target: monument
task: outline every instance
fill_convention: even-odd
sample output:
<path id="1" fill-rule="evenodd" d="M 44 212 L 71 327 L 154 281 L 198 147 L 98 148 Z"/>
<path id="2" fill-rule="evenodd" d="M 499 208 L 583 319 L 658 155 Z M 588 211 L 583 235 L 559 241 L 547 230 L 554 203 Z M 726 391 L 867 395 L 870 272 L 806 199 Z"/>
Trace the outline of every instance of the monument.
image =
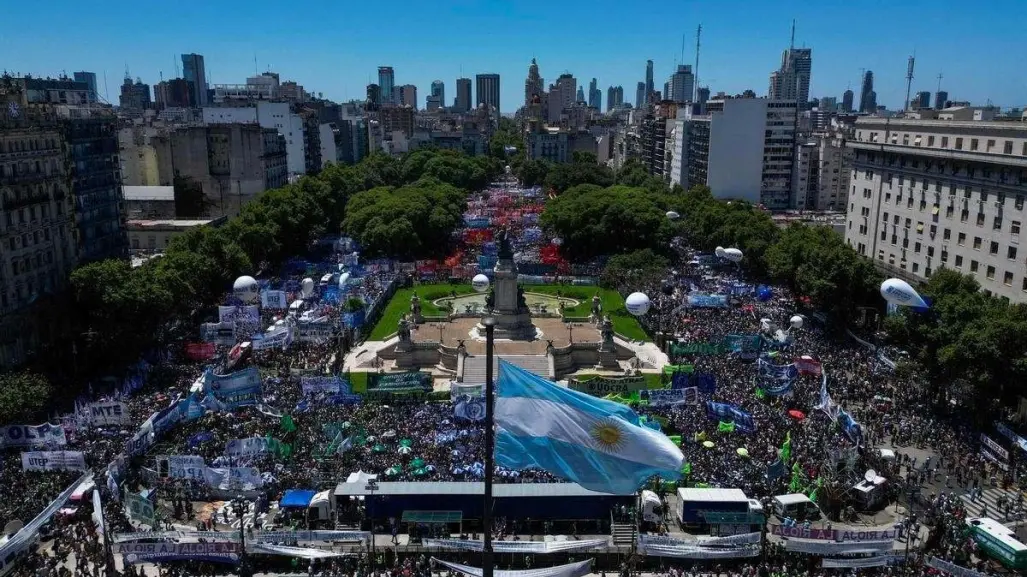
<path id="1" fill-rule="evenodd" d="M 492 308 L 488 313 L 495 319 L 495 337 L 499 339 L 520 340 L 535 340 L 537 332 L 531 320 L 530 312 L 526 304 L 522 289 L 518 284 L 518 270 L 514 258 L 507 231 L 499 231 L 497 262 L 494 268 L 492 295 L 488 302 Z M 484 327 L 479 325 L 480 334 L 484 334 Z"/>

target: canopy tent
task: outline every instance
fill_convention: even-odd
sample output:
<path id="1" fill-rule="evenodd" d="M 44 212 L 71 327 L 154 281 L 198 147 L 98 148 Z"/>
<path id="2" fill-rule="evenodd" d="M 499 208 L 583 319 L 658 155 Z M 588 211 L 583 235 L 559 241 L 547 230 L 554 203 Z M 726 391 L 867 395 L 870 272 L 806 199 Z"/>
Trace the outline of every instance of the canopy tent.
<path id="1" fill-rule="evenodd" d="M 291 489 L 286 491 L 279 503 L 280 508 L 305 508 L 309 507 L 316 494 L 314 490 Z"/>
<path id="2" fill-rule="evenodd" d="M 494 577 L 583 577 L 591 572 L 592 558 L 584 561 L 555 567 L 524 570 L 494 570 Z M 483 577 L 483 569 L 446 561 L 431 557 L 433 561 L 461 574 L 472 577 Z"/>
<path id="3" fill-rule="evenodd" d="M 377 479 L 377 475 L 368 474 L 362 471 L 358 471 L 349 474 L 347 478 L 346 483 L 355 483 L 366 484 L 367 481 Z"/>

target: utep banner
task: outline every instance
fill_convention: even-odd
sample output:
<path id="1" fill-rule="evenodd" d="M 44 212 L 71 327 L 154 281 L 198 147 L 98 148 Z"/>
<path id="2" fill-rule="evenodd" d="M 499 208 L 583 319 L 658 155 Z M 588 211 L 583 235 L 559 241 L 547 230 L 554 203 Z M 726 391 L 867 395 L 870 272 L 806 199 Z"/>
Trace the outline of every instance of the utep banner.
<path id="1" fill-rule="evenodd" d="M 254 405 L 258 402 L 261 392 L 261 384 L 259 370 L 255 367 L 251 367 L 226 375 L 217 375 L 210 373 L 207 379 L 207 385 L 215 398 L 223 403 L 230 409 L 250 405 Z"/>
<path id="2" fill-rule="evenodd" d="M 721 421 L 728 421 L 733 422 L 738 429 L 744 432 L 751 432 L 755 431 L 755 426 L 751 415 L 732 404 L 709 401 L 707 403 L 707 414 L 710 419 Z"/>
<path id="3" fill-rule="evenodd" d="M 128 407 L 126 403 L 115 401 L 97 402 L 88 404 L 86 407 L 89 423 L 94 426 L 118 426 L 131 424 L 131 415 Z"/>
<path id="4" fill-rule="evenodd" d="M 261 304 L 264 308 L 273 309 L 283 309 L 287 308 L 287 295 L 285 291 L 277 290 L 266 290 L 261 292 Z"/>
<path id="5" fill-rule="evenodd" d="M 688 297 L 688 302 L 689 306 L 699 308 L 724 308 L 728 306 L 728 299 L 727 295 L 705 294 L 690 294 Z"/>
<path id="6" fill-rule="evenodd" d="M 63 446 L 67 445 L 66 433 L 62 427 L 47 423 L 35 426 L 23 425 L 13 425 L 0 427 L 0 447 L 49 446 Z"/>
<path id="7" fill-rule="evenodd" d="M 233 323 L 256 324 L 260 324 L 260 317 L 259 308 L 255 305 L 249 305 L 245 306 L 219 306 L 219 323 Z"/>
<path id="8" fill-rule="evenodd" d="M 308 396 L 324 392 L 337 394 L 341 393 L 350 394 L 351 390 L 348 382 L 337 376 L 304 376 L 300 378 L 300 383 L 303 396 Z"/>
<path id="9" fill-rule="evenodd" d="M 370 374 L 368 377 L 368 391 L 402 391 L 419 390 L 427 392 L 432 391 L 431 374 L 417 371 L 393 374 Z"/>
<path id="10" fill-rule="evenodd" d="M 117 545 L 117 553 L 122 555 L 126 564 L 183 560 L 217 562 L 234 564 L 240 562 L 241 544 L 232 542 L 222 542 L 220 543 L 121 543 Z"/>
<path id="11" fill-rule="evenodd" d="M 22 465 L 24 471 L 55 471 L 59 470 L 72 471 L 83 471 L 87 469 L 83 453 L 76 451 L 53 451 L 49 452 L 22 452 Z"/>

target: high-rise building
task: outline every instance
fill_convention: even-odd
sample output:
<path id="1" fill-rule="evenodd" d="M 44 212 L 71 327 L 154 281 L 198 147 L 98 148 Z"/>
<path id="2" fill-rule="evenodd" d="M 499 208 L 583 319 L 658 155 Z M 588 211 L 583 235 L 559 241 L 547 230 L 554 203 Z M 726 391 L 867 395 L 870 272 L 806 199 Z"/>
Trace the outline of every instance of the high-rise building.
<path id="1" fill-rule="evenodd" d="M 417 90 L 415 85 L 408 84 L 400 86 L 398 90 L 398 95 L 397 104 L 404 106 L 409 106 L 416 110 L 417 106 Z"/>
<path id="2" fill-rule="evenodd" d="M 783 51 L 780 69 L 770 74 L 768 97 L 773 100 L 796 100 L 801 111 L 809 108 L 809 91 L 812 63 L 812 49 L 792 47 Z"/>
<path id="3" fill-rule="evenodd" d="M 590 83 L 589 87 L 588 102 L 589 107 L 601 111 L 602 107 L 601 103 L 602 97 L 602 91 L 598 87 L 598 83 L 596 78 L 593 78 Z"/>
<path id="4" fill-rule="evenodd" d="M 874 93 L 873 72 L 868 69 L 864 74 L 861 87 L 861 93 L 859 105 L 859 112 L 866 113 L 872 113 L 876 112 L 876 94 Z"/>
<path id="5" fill-rule="evenodd" d="M 837 97 L 821 97 L 818 102 L 818 107 L 821 112 L 835 112 L 837 109 Z"/>
<path id="6" fill-rule="evenodd" d="M 97 91 L 97 81 L 96 74 L 92 72 L 80 71 L 73 73 L 73 77 L 76 82 L 84 82 L 88 86 L 89 92 L 89 102 L 97 102 L 99 98 Z"/>
<path id="7" fill-rule="evenodd" d="M 972 276 L 983 290 L 1016 303 L 1027 302 L 1027 270 L 1024 266 L 1022 223 L 1027 222 L 1023 183 L 1023 160 L 1027 155 L 1027 126 L 1020 122 L 971 120 L 974 111 L 966 110 L 966 120 L 945 119 L 935 120 L 867 117 L 856 120 L 854 137 L 846 142 L 854 154 L 851 177 L 845 233 L 846 242 L 888 276 L 898 276 L 916 285 L 944 266 Z"/>
<path id="8" fill-rule="evenodd" d="M 684 103 L 689 101 L 692 97 L 694 86 L 694 76 L 691 65 L 678 65 L 675 73 L 670 76 L 665 96 L 668 99 L 678 103 Z"/>
<path id="9" fill-rule="evenodd" d="M 378 66 L 378 84 L 380 88 L 380 103 L 384 105 L 389 104 L 395 104 L 398 100 L 395 91 L 395 80 L 394 71 L 391 66 Z"/>
<path id="10" fill-rule="evenodd" d="M 380 109 L 381 103 L 381 98 L 380 85 L 372 83 L 367 85 L 366 90 L 366 108 L 370 111 L 376 111 Z"/>
<path id="11" fill-rule="evenodd" d="M 847 89 L 843 94 L 841 109 L 843 113 L 851 113 L 853 110 L 854 94 L 851 89 Z"/>
<path id="12" fill-rule="evenodd" d="M 533 58 L 530 65 L 527 77 L 525 81 L 525 95 L 524 106 L 530 106 L 535 96 L 541 96 L 543 91 L 544 83 L 539 73 L 539 69 L 535 58 Z"/>
<path id="13" fill-rule="evenodd" d="M 204 58 L 201 54 L 181 54 L 183 78 L 193 84 L 191 100 L 194 106 L 201 107 L 209 105 L 208 94 L 208 86 L 206 76 Z"/>
<path id="14" fill-rule="evenodd" d="M 576 86 L 576 80 L 572 74 L 565 73 L 558 78 L 555 84 L 550 85 L 549 89 L 547 121 L 551 123 L 555 123 L 559 122 L 564 111 L 573 107 L 577 93 Z"/>
<path id="15" fill-rule="evenodd" d="M 158 110 L 163 110 L 167 108 L 188 108 L 193 106 L 192 97 L 194 93 L 191 81 L 179 78 L 162 81 L 153 87 L 155 107 Z"/>
<path id="16" fill-rule="evenodd" d="M 647 60 L 645 81 L 644 88 L 644 97 L 642 100 L 643 103 L 650 103 L 650 100 L 655 89 L 654 84 L 654 64 L 652 60 Z"/>
<path id="17" fill-rule="evenodd" d="M 586 101 L 585 97 L 584 88 L 583 86 L 578 86 L 575 98 L 575 102 L 584 102 Z"/>
<path id="18" fill-rule="evenodd" d="M 119 100 L 119 104 L 121 108 L 128 112 L 139 113 L 144 110 L 151 108 L 152 104 L 150 86 L 138 79 L 133 83 L 130 77 L 126 76 L 122 85 Z"/>
<path id="19" fill-rule="evenodd" d="M 440 80 L 436 80 L 432 82 L 430 95 L 437 98 L 438 103 L 441 107 L 445 107 L 445 85 L 444 81 Z"/>
<path id="20" fill-rule="evenodd" d="M 470 110 L 472 106 L 472 84 L 470 78 L 458 78 L 456 81 L 456 94 L 454 102 L 454 108 L 456 112 L 466 112 Z"/>
<path id="21" fill-rule="evenodd" d="M 607 105 L 606 110 L 609 111 L 623 103 L 623 87 L 619 86 L 609 86 L 607 92 Z"/>
<path id="22" fill-rule="evenodd" d="M 945 104 L 948 100 L 948 92 L 939 90 L 939 91 L 935 93 L 934 107 L 937 111 L 945 108 Z"/>
<path id="23" fill-rule="evenodd" d="M 643 109 L 647 101 L 646 82 L 638 82 L 636 88 L 635 109 Z"/>
<path id="24" fill-rule="evenodd" d="M 910 103 L 910 107 L 913 109 L 931 109 L 931 93 L 928 91 L 919 91 Z"/>
<path id="25" fill-rule="evenodd" d="M 480 107 L 483 104 L 495 109 L 497 116 L 500 112 L 500 78 L 499 74 L 491 73 L 476 75 L 476 105 Z"/>

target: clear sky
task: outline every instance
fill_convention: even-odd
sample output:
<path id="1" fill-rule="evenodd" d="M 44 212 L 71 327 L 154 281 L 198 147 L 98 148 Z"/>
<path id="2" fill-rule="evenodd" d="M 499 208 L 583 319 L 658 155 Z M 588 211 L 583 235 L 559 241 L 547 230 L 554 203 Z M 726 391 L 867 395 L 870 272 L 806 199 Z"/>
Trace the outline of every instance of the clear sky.
<path id="1" fill-rule="evenodd" d="M 913 91 L 936 91 L 939 72 L 950 98 L 1007 107 L 1027 105 L 1027 7 L 1025 0 L 913 0 L 885 1 L 791 0 L 630 2 L 606 0 L 517 1 L 481 0 L 332 2 L 309 0 L 295 3 L 265 0 L 190 2 L 52 0 L 48 2 L 6 2 L 0 20 L 0 64 L 9 71 L 45 76 L 82 70 L 97 72 L 102 96 L 104 73 L 112 102 L 126 70 L 150 84 L 175 76 L 182 52 L 202 53 L 212 83 L 244 83 L 246 76 L 269 68 L 335 101 L 364 97 L 366 83 L 377 80 L 377 65 L 393 65 L 397 84 L 416 84 L 420 108 L 434 79 L 445 81 L 447 105 L 452 104 L 457 77 L 492 71 L 500 74 L 502 112 L 512 112 L 523 103 L 524 81 L 531 58 L 536 57 L 547 84 L 566 71 L 576 75 L 579 85 L 597 77 L 606 104 L 606 86 L 623 85 L 626 101 L 633 101 L 636 82 L 644 80 L 646 59 L 655 61 L 655 83 L 658 91 L 681 57 L 682 34 L 685 42 L 684 63 L 695 63 L 695 26 L 703 24 L 699 78 L 715 92 L 737 93 L 750 88 L 765 96 L 769 73 L 779 66 L 781 51 L 788 46 L 791 21 L 797 19 L 796 45 L 814 48 L 811 97 L 838 96 L 850 85 L 858 98 L 861 69 L 873 69 L 879 104 L 899 108 L 905 95 L 906 59 L 915 51 L 917 60 Z"/>

